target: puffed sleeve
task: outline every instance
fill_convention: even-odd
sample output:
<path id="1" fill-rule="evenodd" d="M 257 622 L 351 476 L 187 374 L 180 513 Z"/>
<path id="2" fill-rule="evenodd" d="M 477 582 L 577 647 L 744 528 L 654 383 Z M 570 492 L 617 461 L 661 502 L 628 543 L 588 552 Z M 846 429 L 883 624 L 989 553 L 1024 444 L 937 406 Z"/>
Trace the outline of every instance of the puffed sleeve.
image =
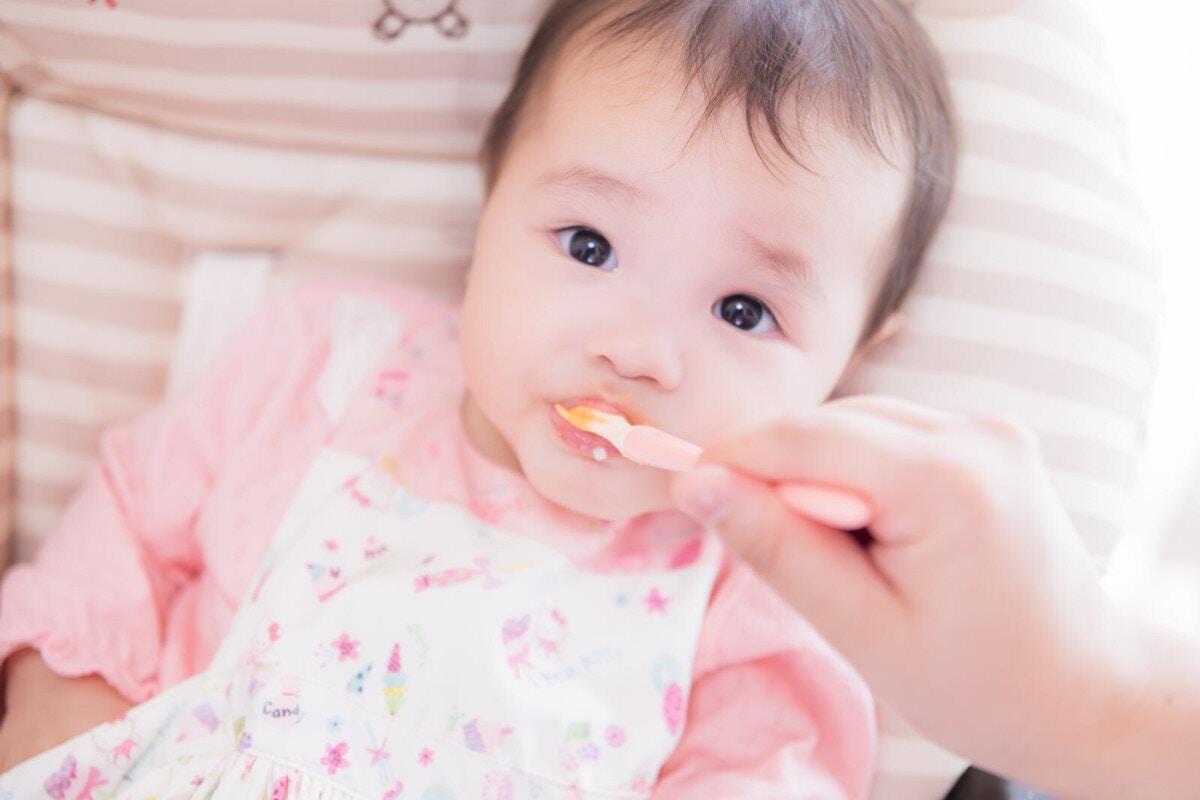
<path id="1" fill-rule="evenodd" d="M 732 564 L 717 584 L 703 628 L 696 658 L 695 675 L 682 740 L 662 770 L 652 797 L 662 800 L 705 797 L 803 800 L 864 799 L 869 791 L 877 745 L 873 703 L 865 685 L 852 668 L 811 627 L 744 566 Z"/>
<path id="2" fill-rule="evenodd" d="M 197 387 L 133 422 L 112 429 L 102 437 L 98 461 L 31 563 L 12 566 L 0 587 L 0 659 L 23 647 L 35 647 L 53 670 L 67 677 L 98 673 L 131 702 L 140 702 L 156 692 L 164 624 L 181 591 L 206 569 L 203 550 L 198 544 L 194 527 L 214 481 L 257 427 L 271 422 L 283 396 L 309 390 L 327 344 L 328 325 L 316 323 L 329 304 L 307 289 L 281 293 L 248 321 Z"/>

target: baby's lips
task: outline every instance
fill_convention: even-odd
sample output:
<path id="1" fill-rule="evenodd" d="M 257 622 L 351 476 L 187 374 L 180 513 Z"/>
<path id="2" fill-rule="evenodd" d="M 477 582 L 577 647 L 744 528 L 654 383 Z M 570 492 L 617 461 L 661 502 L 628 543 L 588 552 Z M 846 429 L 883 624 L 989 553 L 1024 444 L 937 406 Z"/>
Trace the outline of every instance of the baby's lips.
<path id="1" fill-rule="evenodd" d="M 604 453 L 604 458 L 618 456 L 619 452 L 608 440 L 598 434 L 577 428 L 553 407 L 550 412 L 552 423 L 558 436 L 570 447 L 595 458 L 595 454 L 598 449 Z"/>

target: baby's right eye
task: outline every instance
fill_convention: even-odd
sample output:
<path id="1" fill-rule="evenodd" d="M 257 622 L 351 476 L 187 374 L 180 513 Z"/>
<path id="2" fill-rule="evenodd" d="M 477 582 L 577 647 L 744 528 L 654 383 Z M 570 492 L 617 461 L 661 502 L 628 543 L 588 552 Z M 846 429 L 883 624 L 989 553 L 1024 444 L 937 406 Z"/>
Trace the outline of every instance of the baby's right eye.
<path id="1" fill-rule="evenodd" d="M 582 226 L 573 226 L 556 231 L 560 245 L 569 256 L 579 262 L 605 271 L 615 271 L 617 267 L 616 257 L 612 247 L 606 238 L 595 230 Z"/>

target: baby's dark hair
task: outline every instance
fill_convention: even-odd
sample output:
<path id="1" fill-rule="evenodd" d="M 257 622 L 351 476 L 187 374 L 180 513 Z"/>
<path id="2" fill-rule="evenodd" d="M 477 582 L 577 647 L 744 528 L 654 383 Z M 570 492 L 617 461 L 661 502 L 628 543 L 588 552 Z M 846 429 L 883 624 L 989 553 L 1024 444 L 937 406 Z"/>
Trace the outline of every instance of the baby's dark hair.
<path id="1" fill-rule="evenodd" d="M 702 87 L 706 102 L 699 125 L 710 123 L 734 103 L 743 106 L 749 135 L 767 165 L 775 152 L 803 165 L 807 122 L 822 114 L 867 149 L 893 162 L 897 155 L 910 161 L 910 185 L 894 256 L 879 287 L 859 340 L 865 343 L 908 295 L 922 258 L 944 214 L 954 179 L 957 143 L 950 96 L 940 58 L 925 32 L 903 0 L 557 0 L 548 8 L 525 51 L 512 88 L 493 117 L 483 145 L 482 158 L 488 190 L 494 183 L 526 109 L 565 47 L 581 44 L 578 37 L 587 35 L 586 44 L 602 48 L 617 42 L 634 48 L 657 47 L 678 61 L 689 81 Z"/>

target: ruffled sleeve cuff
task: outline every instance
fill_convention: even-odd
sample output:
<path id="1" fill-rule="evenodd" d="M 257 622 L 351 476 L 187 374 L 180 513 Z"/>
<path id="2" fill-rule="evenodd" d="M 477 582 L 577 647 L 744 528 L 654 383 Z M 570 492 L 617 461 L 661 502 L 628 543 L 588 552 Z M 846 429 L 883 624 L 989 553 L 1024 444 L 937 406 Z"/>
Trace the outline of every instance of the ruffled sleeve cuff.
<path id="1" fill-rule="evenodd" d="M 125 614 L 119 609 L 97 607 L 34 565 L 18 564 L 9 569 L 0 588 L 0 660 L 23 648 L 35 648 L 52 671 L 67 678 L 98 674 L 129 702 L 136 703 L 144 701 L 157 692 L 156 666 L 158 633 L 153 626 L 137 620 L 138 614 Z"/>

